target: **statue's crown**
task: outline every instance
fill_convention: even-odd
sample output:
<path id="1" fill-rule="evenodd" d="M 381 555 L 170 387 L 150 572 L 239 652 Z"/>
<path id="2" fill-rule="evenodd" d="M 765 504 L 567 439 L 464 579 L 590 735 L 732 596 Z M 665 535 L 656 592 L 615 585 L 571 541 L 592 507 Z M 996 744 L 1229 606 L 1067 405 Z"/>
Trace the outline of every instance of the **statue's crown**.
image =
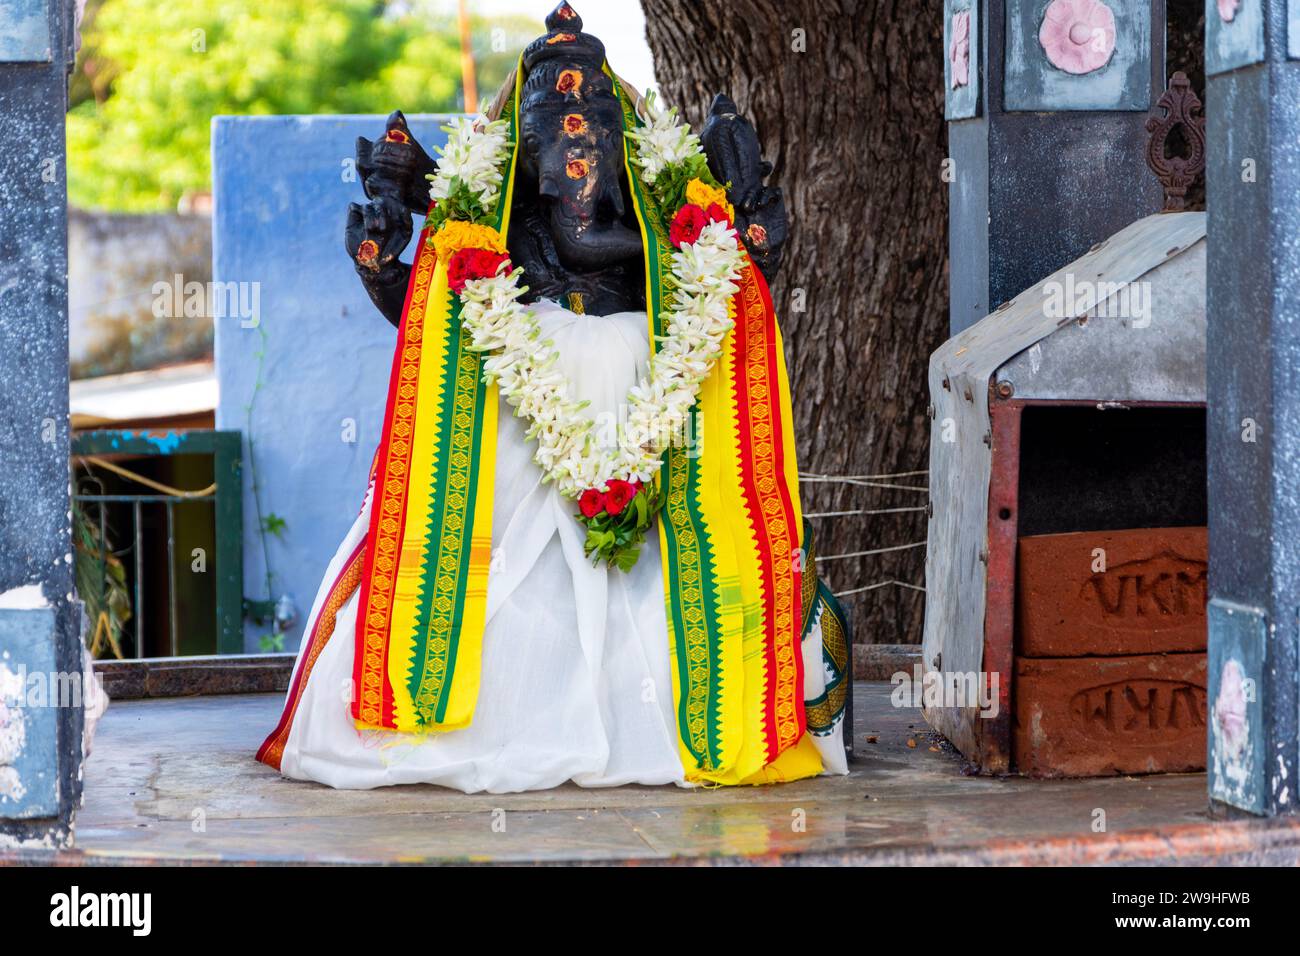
<path id="1" fill-rule="evenodd" d="M 604 63 L 605 51 L 603 43 L 593 35 L 582 32 L 583 21 L 571 5 L 566 0 L 558 5 L 545 19 L 547 33 L 531 42 L 522 53 L 525 70 L 531 70 L 536 64 L 549 59 L 562 59 L 575 64 L 594 65 L 597 69 Z"/>

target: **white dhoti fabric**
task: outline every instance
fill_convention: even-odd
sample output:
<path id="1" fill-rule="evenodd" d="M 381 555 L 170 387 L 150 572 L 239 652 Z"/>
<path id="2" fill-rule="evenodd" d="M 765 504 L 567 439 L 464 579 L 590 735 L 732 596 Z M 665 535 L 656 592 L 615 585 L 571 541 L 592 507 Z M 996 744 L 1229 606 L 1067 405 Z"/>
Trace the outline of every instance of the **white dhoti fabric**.
<path id="1" fill-rule="evenodd" d="M 498 426 L 491 564 L 479 699 L 469 728 L 424 735 L 357 729 L 350 714 L 358 591 L 339 609 L 333 634 L 310 671 L 280 761 L 284 775 L 350 789 L 409 783 L 437 784 L 466 792 L 512 792 L 553 787 L 569 781 L 588 787 L 685 782 L 677 743 L 659 538 L 652 528 L 637 565 L 628 573 L 594 564 L 583 555 L 584 529 L 574 518 L 577 505 L 543 483 L 523 421 L 503 401 Z M 600 316 L 577 315 L 549 301 L 534 306 L 545 336 L 553 340 L 565 375 L 598 424 L 615 420 L 629 389 L 644 373 L 650 348 L 644 311 Z M 310 635 L 333 583 L 367 533 L 371 495 L 328 568 L 306 628 Z M 804 643 L 806 699 L 819 698 L 825 687 L 820 630 L 816 625 Z M 815 738 L 827 773 L 847 773 L 839 725 L 829 735 Z M 303 668 L 309 641 L 305 640 L 294 673 Z"/>

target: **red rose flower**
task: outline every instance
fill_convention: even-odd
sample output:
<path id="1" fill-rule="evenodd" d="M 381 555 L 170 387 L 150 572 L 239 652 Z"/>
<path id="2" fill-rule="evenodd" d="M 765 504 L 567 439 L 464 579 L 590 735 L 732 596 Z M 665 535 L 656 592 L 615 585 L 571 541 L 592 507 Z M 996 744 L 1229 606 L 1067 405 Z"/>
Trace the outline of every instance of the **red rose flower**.
<path id="1" fill-rule="evenodd" d="M 605 507 L 605 496 L 599 491 L 595 489 L 588 489 L 581 494 L 579 501 L 579 506 L 584 517 L 592 518 L 599 514 Z"/>
<path id="2" fill-rule="evenodd" d="M 679 248 L 685 244 L 692 244 L 698 239 L 703 229 L 709 221 L 705 210 L 694 204 L 686 204 L 675 215 L 670 225 L 669 233 L 671 242 Z"/>
<path id="3" fill-rule="evenodd" d="M 608 489 L 605 495 L 605 507 L 610 515 L 617 516 L 621 514 L 629 502 L 637 495 L 637 488 L 629 482 L 617 479 L 613 479 L 607 482 Z"/>
<path id="4" fill-rule="evenodd" d="M 730 225 L 731 221 L 724 208 L 719 203 L 711 203 L 707 210 L 706 214 L 709 220 L 713 222 L 721 222 Z"/>
<path id="5" fill-rule="evenodd" d="M 473 248 L 463 248 L 453 254 L 448 265 L 448 283 L 451 290 L 458 294 L 463 290 L 467 281 L 495 276 L 500 266 L 504 263 L 509 266 L 509 256 L 488 250 Z"/>

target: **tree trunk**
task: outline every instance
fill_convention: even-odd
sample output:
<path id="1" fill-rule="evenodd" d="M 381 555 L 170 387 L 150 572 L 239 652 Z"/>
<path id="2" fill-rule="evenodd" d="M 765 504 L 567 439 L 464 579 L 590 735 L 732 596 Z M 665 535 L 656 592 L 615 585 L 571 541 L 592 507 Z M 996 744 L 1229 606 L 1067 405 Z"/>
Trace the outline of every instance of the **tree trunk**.
<path id="1" fill-rule="evenodd" d="M 946 141 L 943 114 L 943 52 L 941 4 L 911 0 L 642 0 L 662 96 L 698 129 L 714 93 L 727 91 L 755 125 L 791 215 L 791 237 L 773 294 L 785 338 L 801 474 L 874 475 L 928 470 L 927 359 L 948 336 L 947 188 L 941 177 Z M 810 513 L 910 507 L 919 510 L 898 514 L 812 518 L 819 554 L 825 556 L 925 542 L 927 495 L 918 491 L 804 482 L 803 509 Z M 843 598 L 858 643 L 920 642 L 924 606 L 922 593 L 893 584 Z M 823 562 L 818 568 L 837 593 L 887 581 L 924 585 L 924 545 L 879 555 Z M 922 474 L 886 482 L 914 488 L 929 484 Z"/>

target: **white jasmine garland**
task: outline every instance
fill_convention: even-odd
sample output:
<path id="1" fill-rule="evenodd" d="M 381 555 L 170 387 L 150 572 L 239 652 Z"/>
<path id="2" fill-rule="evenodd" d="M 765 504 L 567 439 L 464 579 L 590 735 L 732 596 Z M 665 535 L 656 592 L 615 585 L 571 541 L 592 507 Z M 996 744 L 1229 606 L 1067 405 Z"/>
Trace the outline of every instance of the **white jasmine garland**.
<path id="1" fill-rule="evenodd" d="M 637 112 L 645 125 L 640 130 L 630 131 L 626 135 L 635 142 L 636 152 L 633 158 L 641 170 L 644 181 L 649 185 L 653 185 L 660 172 L 667 166 L 681 163 L 703 152 L 700 140 L 686 125 L 680 122 L 675 108 L 664 110 L 659 109 L 653 92 L 647 92 Z"/>
<path id="2" fill-rule="evenodd" d="M 498 201 L 504 173 L 504 163 L 509 154 L 509 122 L 504 120 L 488 121 L 482 114 L 474 117 L 455 117 L 442 129 L 450 135 L 447 144 L 436 149 L 440 157 L 437 170 L 431 182 L 430 195 L 433 200 L 440 202 L 450 197 L 457 180 L 465 184 L 487 210 L 493 209 Z"/>
<path id="3" fill-rule="evenodd" d="M 700 389 L 721 355 L 723 339 L 734 324 L 730 307 L 745 260 L 735 229 L 725 222 L 709 222 L 695 242 L 674 251 L 671 260 L 676 289 L 670 308 L 662 314 L 664 332 L 657 354 L 651 356 L 648 371 L 628 393 L 629 412 L 611 448 L 596 442 L 593 421 L 582 413 L 586 403 L 575 401 L 569 382 L 558 368 L 558 352 L 543 338 L 535 314 L 518 301 L 527 288 L 521 284 L 522 268 L 466 282 L 460 294 L 462 323 L 469 335 L 471 349 L 489 354 L 483 364 L 484 381 L 496 384 L 517 415 L 531 420 L 527 436 L 537 442 L 534 460 L 565 497 L 576 498 L 589 488 L 604 490 L 611 479 L 649 483 L 662 465 L 662 455 L 674 437 L 683 434 Z M 507 124 L 480 120 L 453 121 L 433 188 L 433 197 L 446 196 L 456 178 L 477 192 L 487 209 L 498 199 L 509 147 Z M 652 184 L 660 171 L 701 151 L 698 138 L 676 120 L 675 110 L 659 111 L 648 94 L 643 115 L 647 127 L 630 135 L 637 144 L 637 164 L 647 184 Z"/>

